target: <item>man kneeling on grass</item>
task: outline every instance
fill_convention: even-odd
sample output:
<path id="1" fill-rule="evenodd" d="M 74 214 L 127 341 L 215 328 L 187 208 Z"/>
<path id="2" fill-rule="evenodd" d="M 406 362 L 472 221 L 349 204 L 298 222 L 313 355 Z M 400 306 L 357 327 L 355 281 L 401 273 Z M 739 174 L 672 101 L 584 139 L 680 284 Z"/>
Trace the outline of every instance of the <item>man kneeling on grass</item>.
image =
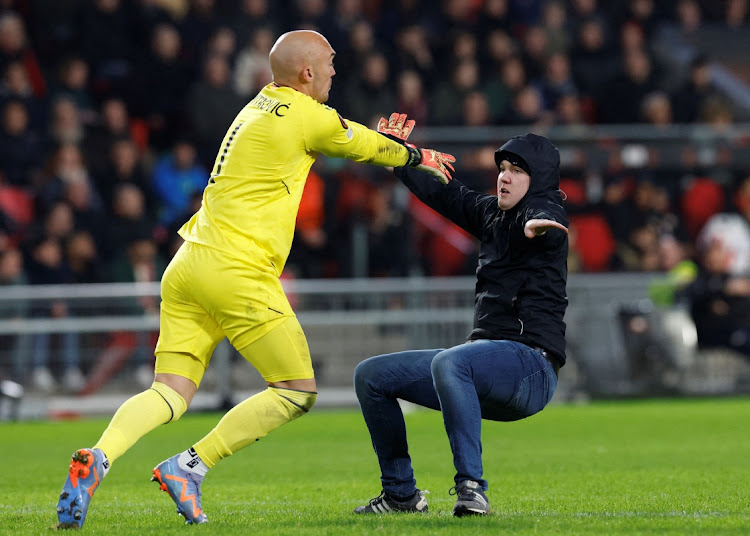
<path id="1" fill-rule="evenodd" d="M 497 196 L 471 191 L 455 180 L 443 184 L 426 174 L 405 167 L 397 168 L 394 173 L 421 201 L 480 239 L 476 289 L 474 326 L 465 343 L 449 348 L 404 351 L 370 358 L 358 364 L 354 376 L 355 389 L 381 468 L 382 494 L 355 509 L 354 513 L 428 512 L 425 492 L 417 489 L 407 445 L 405 421 L 397 398 L 442 412 L 456 470 L 454 487 L 449 492 L 458 496 L 452 511 L 455 516 L 488 514 L 490 509 L 482 467 L 481 420 L 514 421 L 534 415 L 546 406 L 556 391 L 558 370 L 565 362 L 565 323 L 568 238 L 566 216 L 559 187 L 559 152 L 548 138 L 530 133 L 512 138 L 494 153 L 498 169 Z M 414 123 L 395 113 L 387 123 L 383 118 L 377 130 L 405 142 Z"/>

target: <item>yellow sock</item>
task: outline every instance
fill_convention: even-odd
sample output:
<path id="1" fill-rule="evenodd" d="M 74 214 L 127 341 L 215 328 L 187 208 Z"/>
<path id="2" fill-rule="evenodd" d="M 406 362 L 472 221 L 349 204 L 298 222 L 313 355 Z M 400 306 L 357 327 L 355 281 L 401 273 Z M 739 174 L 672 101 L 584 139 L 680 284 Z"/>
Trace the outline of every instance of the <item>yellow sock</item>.
<path id="1" fill-rule="evenodd" d="M 186 403 L 181 395 L 163 383 L 154 382 L 151 388 L 132 397 L 122 404 L 113 417 L 108 427 L 94 447 L 103 451 L 111 464 L 137 442 L 143 436 L 160 425 L 177 420 L 187 409 Z"/>
<path id="2" fill-rule="evenodd" d="M 211 469 L 219 460 L 231 455 L 263 437 L 276 428 L 306 413 L 314 404 L 317 393 L 270 387 L 242 402 L 227 412 L 214 429 L 193 447 L 206 465 Z"/>

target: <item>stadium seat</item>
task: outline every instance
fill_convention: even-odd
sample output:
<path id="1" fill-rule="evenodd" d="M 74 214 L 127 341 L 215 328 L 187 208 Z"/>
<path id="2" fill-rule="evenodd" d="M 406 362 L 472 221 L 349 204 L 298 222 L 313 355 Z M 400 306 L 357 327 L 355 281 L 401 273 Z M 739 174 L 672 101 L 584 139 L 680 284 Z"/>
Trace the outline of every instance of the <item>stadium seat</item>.
<path id="1" fill-rule="evenodd" d="M 603 215 L 594 213 L 570 216 L 570 224 L 575 230 L 574 235 L 575 237 L 571 246 L 580 256 L 583 272 L 601 272 L 609 269 L 611 260 L 616 248 L 615 240 L 609 225 Z"/>

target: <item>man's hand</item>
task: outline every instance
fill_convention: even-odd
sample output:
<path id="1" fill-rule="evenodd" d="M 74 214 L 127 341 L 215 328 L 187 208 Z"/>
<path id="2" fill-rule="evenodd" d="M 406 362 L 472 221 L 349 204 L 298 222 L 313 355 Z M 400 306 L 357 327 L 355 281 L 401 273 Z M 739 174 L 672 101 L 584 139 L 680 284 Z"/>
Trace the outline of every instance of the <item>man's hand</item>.
<path id="1" fill-rule="evenodd" d="M 561 224 L 553 220 L 543 219 L 531 219 L 525 224 L 524 231 L 526 237 L 533 238 L 544 234 L 551 229 L 556 228 L 562 230 L 566 233 L 569 232 L 567 228 Z"/>
<path id="2" fill-rule="evenodd" d="M 411 133 L 415 125 L 415 119 L 407 120 L 407 114 L 392 113 L 389 119 L 381 118 L 378 123 L 376 131 L 389 137 L 396 138 L 402 142 L 406 141 Z"/>
<path id="3" fill-rule="evenodd" d="M 410 164 L 417 169 L 424 171 L 438 178 L 442 184 L 447 184 L 452 178 L 451 172 L 456 172 L 452 164 L 456 161 L 455 157 L 449 154 L 436 151 L 432 149 L 418 149 L 421 158 L 420 162 L 412 163 L 410 157 Z"/>

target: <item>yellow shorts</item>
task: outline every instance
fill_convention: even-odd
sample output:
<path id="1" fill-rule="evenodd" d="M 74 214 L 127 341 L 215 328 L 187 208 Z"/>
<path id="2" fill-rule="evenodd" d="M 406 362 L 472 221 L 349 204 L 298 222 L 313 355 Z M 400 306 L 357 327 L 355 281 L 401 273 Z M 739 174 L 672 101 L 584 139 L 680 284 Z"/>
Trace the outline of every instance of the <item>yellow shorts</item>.
<path id="1" fill-rule="evenodd" d="M 185 242 L 168 266 L 161 281 L 161 296 L 160 333 L 156 348 L 156 372 L 176 374 L 190 379 L 198 384 L 217 344 L 226 336 L 234 347 L 257 368 L 267 382 L 312 378 L 313 374 L 309 349 L 303 332 L 275 274 L 261 270 L 218 250 L 193 243 Z"/>

